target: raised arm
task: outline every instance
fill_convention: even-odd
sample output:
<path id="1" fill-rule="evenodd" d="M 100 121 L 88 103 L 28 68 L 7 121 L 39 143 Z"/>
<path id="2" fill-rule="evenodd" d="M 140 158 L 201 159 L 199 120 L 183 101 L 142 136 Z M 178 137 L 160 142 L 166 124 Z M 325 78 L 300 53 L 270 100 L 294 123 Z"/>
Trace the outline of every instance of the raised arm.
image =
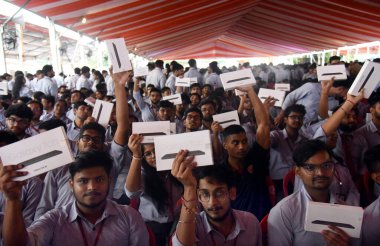
<path id="1" fill-rule="evenodd" d="M 132 134 L 129 139 L 128 144 L 128 146 L 132 153 L 132 159 L 129 170 L 126 180 L 125 186 L 127 191 L 132 193 L 135 192 L 139 191 L 141 188 L 141 170 L 142 158 L 141 143 L 143 139 L 143 137 L 138 135 L 139 134 Z"/>
<path id="2" fill-rule="evenodd" d="M 322 128 L 326 136 L 329 136 L 334 133 L 339 126 L 342 120 L 345 116 L 345 115 L 349 113 L 356 104 L 361 101 L 364 96 L 364 91 L 363 89 L 357 97 L 353 96 L 349 94 L 347 94 L 347 99 L 335 113 L 322 125 Z"/>
<path id="3" fill-rule="evenodd" d="M 3 245 L 26 245 L 27 241 L 27 233 L 25 223 L 23 218 L 22 209 L 22 203 L 20 200 L 22 187 L 26 182 L 15 181 L 11 180 L 16 177 L 23 176 L 27 174 L 27 172 L 23 172 L 17 171 L 23 167 L 22 165 L 10 165 L 8 166 L 1 166 L 0 175 L 0 189 L 3 193 L 6 199 L 5 207 L 4 212 L 4 218 L 2 227 Z"/>
<path id="4" fill-rule="evenodd" d="M 125 83 L 129 80 L 131 72 L 124 72 L 113 74 L 111 68 L 111 75 L 115 85 L 116 109 L 117 129 L 114 136 L 114 141 L 118 144 L 122 146 L 126 145 L 128 141 L 128 132 L 130 127 L 129 120 L 129 112 L 126 92 L 125 89 Z"/>
<path id="5" fill-rule="evenodd" d="M 321 94 L 319 108 L 319 116 L 323 119 L 325 119 L 329 117 L 328 112 L 328 103 L 329 91 L 333 84 L 334 83 L 334 79 L 332 78 L 331 80 L 323 81 L 322 80 L 321 85 L 322 89 Z"/>

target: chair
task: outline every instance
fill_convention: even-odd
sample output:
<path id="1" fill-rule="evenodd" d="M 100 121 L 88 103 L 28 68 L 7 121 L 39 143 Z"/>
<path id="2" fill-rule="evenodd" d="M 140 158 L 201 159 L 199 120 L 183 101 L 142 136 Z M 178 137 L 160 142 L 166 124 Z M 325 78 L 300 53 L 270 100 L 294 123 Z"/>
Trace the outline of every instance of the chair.
<path id="1" fill-rule="evenodd" d="M 287 174 L 286 174 L 283 180 L 283 192 L 285 197 L 293 193 L 295 181 L 295 171 L 293 167 Z"/>
<path id="2" fill-rule="evenodd" d="M 358 190 L 361 195 L 360 198 L 360 202 L 362 207 L 366 207 L 373 202 L 376 198 L 374 194 L 374 188 L 373 190 L 374 185 L 374 181 L 371 179 L 370 174 L 367 170 L 363 175 L 360 176 L 357 182 L 357 186 Z"/>
<path id="3" fill-rule="evenodd" d="M 275 186 L 272 180 L 269 176 L 266 176 L 266 180 L 265 180 L 267 188 L 268 186 L 269 197 L 271 201 L 272 206 L 273 208 L 276 204 L 276 191 Z"/>
<path id="4" fill-rule="evenodd" d="M 264 246 L 268 245 L 268 220 L 269 214 L 268 214 L 260 221 L 260 225 L 262 233 L 262 245 Z"/>

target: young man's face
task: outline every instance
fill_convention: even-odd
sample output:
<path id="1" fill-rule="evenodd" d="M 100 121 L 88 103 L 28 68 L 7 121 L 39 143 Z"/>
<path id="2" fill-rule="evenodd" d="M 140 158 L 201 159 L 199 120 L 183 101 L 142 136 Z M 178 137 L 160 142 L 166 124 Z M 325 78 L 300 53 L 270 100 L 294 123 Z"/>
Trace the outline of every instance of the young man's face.
<path id="1" fill-rule="evenodd" d="M 327 190 L 331 183 L 334 176 L 334 164 L 331 160 L 331 158 L 326 151 L 320 151 L 315 154 L 306 161 L 302 167 L 296 166 L 296 173 L 302 180 L 306 189 L 309 190 Z"/>
<path id="2" fill-rule="evenodd" d="M 99 151 L 103 150 L 104 146 L 104 143 L 103 143 L 101 134 L 95 130 L 91 129 L 89 129 L 84 131 L 82 136 L 77 142 L 77 144 L 79 152 L 84 152 L 94 150 Z"/>
<path id="3" fill-rule="evenodd" d="M 347 132 L 353 132 L 357 127 L 358 121 L 358 117 L 354 110 L 351 110 L 348 114 L 344 116 L 339 127 L 342 131 Z"/>
<path id="4" fill-rule="evenodd" d="M 173 109 L 169 108 L 160 107 L 157 113 L 158 119 L 161 121 L 170 121 L 172 114 L 172 110 Z"/>
<path id="5" fill-rule="evenodd" d="M 195 93 L 199 94 L 200 96 L 201 94 L 201 88 L 199 86 L 195 86 L 191 88 L 190 94 Z"/>
<path id="6" fill-rule="evenodd" d="M 150 93 L 150 99 L 152 103 L 152 104 L 156 104 L 161 100 L 161 96 L 159 92 L 154 91 Z"/>
<path id="7" fill-rule="evenodd" d="M 197 192 L 198 194 L 198 199 L 201 203 L 204 210 L 209 221 L 221 222 L 224 221 L 231 212 L 230 204 L 232 199 L 233 201 L 236 197 L 236 188 L 228 188 L 227 184 L 222 184 L 218 182 L 211 182 L 211 180 L 205 178 L 199 180 L 199 187 Z"/>
<path id="8" fill-rule="evenodd" d="M 167 89 L 169 90 L 164 90 L 162 93 L 163 96 L 167 96 L 171 95 L 171 90 Z"/>
<path id="9" fill-rule="evenodd" d="M 42 98 L 41 102 L 43 106 L 44 109 L 46 110 L 51 108 L 52 107 L 51 103 L 47 100 L 43 98 Z"/>
<path id="10" fill-rule="evenodd" d="M 199 104 L 200 100 L 199 96 L 197 95 L 191 95 L 190 97 L 191 105 L 193 106 L 197 106 Z"/>
<path id="11" fill-rule="evenodd" d="M 186 129 L 186 130 L 191 131 L 195 131 L 199 129 L 201 127 L 202 123 L 201 116 L 196 112 L 189 112 L 186 117 L 184 121 L 184 125 Z"/>
<path id="12" fill-rule="evenodd" d="M 73 194 L 79 206 L 87 208 L 97 208 L 105 203 L 107 198 L 110 183 L 110 179 L 106 172 L 104 167 L 96 167 L 86 168 L 78 172 L 74 175 L 73 179 L 70 179 L 70 187 L 72 188 Z"/>
<path id="13" fill-rule="evenodd" d="M 372 117 L 372 119 L 380 120 L 380 102 L 375 103 L 371 108 L 370 106 L 370 110 Z"/>
<path id="14" fill-rule="evenodd" d="M 66 113 L 67 107 L 66 103 L 62 102 L 63 101 L 58 101 L 55 105 L 54 111 L 57 116 L 61 117 Z"/>
<path id="15" fill-rule="evenodd" d="M 210 87 L 206 86 L 202 88 L 202 94 L 203 96 L 207 96 L 210 95 L 211 91 Z"/>
<path id="16" fill-rule="evenodd" d="M 20 135 L 25 133 L 25 130 L 29 127 L 30 123 L 29 119 L 25 118 L 21 118 L 15 115 L 12 115 L 7 118 L 6 117 L 6 122 L 8 129 L 16 135 Z"/>
<path id="17" fill-rule="evenodd" d="M 233 134 L 227 137 L 224 142 L 223 146 L 226 151 L 227 151 L 229 156 L 235 158 L 245 158 L 248 152 L 248 140 L 246 134 L 247 133 L 240 133 L 236 134 Z"/>
<path id="18" fill-rule="evenodd" d="M 39 120 L 41 115 L 42 115 L 42 111 L 40 107 L 37 103 L 31 103 L 27 105 L 31 110 L 33 112 L 33 116 L 32 120 Z"/>
<path id="19" fill-rule="evenodd" d="M 201 110 L 203 115 L 203 119 L 204 121 L 208 121 L 209 122 L 213 120 L 212 116 L 215 114 L 215 109 L 213 105 L 211 104 L 205 104 L 201 106 Z"/>
<path id="20" fill-rule="evenodd" d="M 78 118 L 83 121 L 87 119 L 91 114 L 89 114 L 89 109 L 90 111 L 89 107 L 85 106 L 86 105 L 82 105 L 77 108 L 79 109 L 74 109 L 74 113 L 76 117 L 77 118 Z"/>
<path id="21" fill-rule="evenodd" d="M 304 116 L 302 113 L 296 112 L 292 112 L 286 117 L 284 117 L 284 121 L 287 127 L 291 128 L 296 130 L 301 128 L 303 124 Z"/>
<path id="22" fill-rule="evenodd" d="M 71 103 L 73 103 L 73 104 L 80 101 L 81 97 L 80 93 L 76 92 L 77 93 L 72 93 L 71 96 Z"/>
<path id="23" fill-rule="evenodd" d="M 184 69 L 182 69 L 174 71 L 174 75 L 177 77 L 180 77 L 184 75 Z"/>

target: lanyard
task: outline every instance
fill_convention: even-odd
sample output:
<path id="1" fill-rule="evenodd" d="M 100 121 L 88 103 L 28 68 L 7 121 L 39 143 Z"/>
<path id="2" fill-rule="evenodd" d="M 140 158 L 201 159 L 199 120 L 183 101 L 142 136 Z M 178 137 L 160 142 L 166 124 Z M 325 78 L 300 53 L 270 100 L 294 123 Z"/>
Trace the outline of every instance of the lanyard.
<path id="1" fill-rule="evenodd" d="M 84 245 L 87 246 L 89 246 L 85 235 L 83 227 L 81 221 L 81 219 L 78 219 L 78 222 L 80 230 Z M 100 227 L 97 233 L 93 246 L 96 246 L 98 242 L 99 238 L 103 228 L 104 221 L 104 219 L 101 223 Z"/>
<path id="2" fill-rule="evenodd" d="M 212 246 L 216 246 L 216 243 L 212 233 L 210 233 L 211 238 L 212 242 Z M 234 244 L 232 245 L 236 246 L 237 244 L 238 235 L 237 235 L 234 240 Z"/>

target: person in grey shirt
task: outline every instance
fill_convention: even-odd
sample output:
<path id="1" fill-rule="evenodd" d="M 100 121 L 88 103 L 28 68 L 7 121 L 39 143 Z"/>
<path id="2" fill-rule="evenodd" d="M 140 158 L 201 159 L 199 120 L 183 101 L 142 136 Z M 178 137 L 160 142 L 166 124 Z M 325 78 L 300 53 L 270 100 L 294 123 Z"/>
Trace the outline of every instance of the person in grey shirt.
<path id="1" fill-rule="evenodd" d="M 23 182 L 13 181 L 14 177 L 25 176 L 27 172 L 18 171 L 23 165 L 12 165 L 3 167 L 0 172 L 0 185 L 7 199 L 3 227 L 3 239 L 4 245 L 87 245 L 149 245 L 149 239 L 146 227 L 140 215 L 130 207 L 119 205 L 107 199 L 107 195 L 110 189 L 111 180 L 110 175 L 112 167 L 112 159 L 106 152 L 98 151 L 88 151 L 80 154 L 70 166 L 70 177 L 69 184 L 76 200 L 61 208 L 55 209 L 45 214 L 33 223 L 30 227 L 26 228 L 24 220 L 21 213 L 20 192 Z"/>
<path id="2" fill-rule="evenodd" d="M 55 75 L 55 73 L 52 66 L 50 65 L 45 65 L 42 70 L 45 76 L 39 81 L 38 82 L 41 86 L 39 89 L 46 95 L 50 95 L 52 96 L 57 97 L 58 89 L 57 82 L 52 79 Z"/>
<path id="3" fill-rule="evenodd" d="M 121 171 L 126 163 L 125 162 L 128 139 L 128 134 L 130 126 L 128 119 L 129 119 L 129 114 L 126 94 L 124 86 L 129 77 L 130 72 L 124 72 L 122 73 L 114 74 L 112 75 L 115 82 L 115 92 L 118 103 L 116 105 L 116 117 L 118 124 L 112 143 L 109 148 L 104 142 L 105 140 L 105 131 L 104 127 L 95 122 L 92 122 L 84 125 L 80 131 L 79 138 L 76 144 L 79 152 L 84 152 L 94 150 L 108 150 L 113 159 L 114 163 L 111 173 L 112 181 L 110 188 L 113 190 L 118 175 Z M 35 215 L 35 219 L 37 219 L 42 215 L 52 209 L 61 207 L 69 203 L 74 200 L 72 192 L 67 184 L 70 177 L 68 171 L 69 165 L 48 172 L 45 178 L 44 183 L 45 183 L 41 199 L 37 208 Z M 123 186 L 120 187 L 122 193 L 124 191 Z M 112 198 L 112 192 L 108 195 Z"/>
<path id="4" fill-rule="evenodd" d="M 136 101 L 136 103 L 140 110 L 142 115 L 142 120 L 145 122 L 151 121 L 155 121 L 156 119 L 156 114 L 158 109 L 157 106 L 162 97 L 161 92 L 160 90 L 153 87 L 149 92 L 149 95 L 150 103 L 145 102 L 140 92 L 139 86 L 140 80 L 136 79 L 133 90 L 133 97 Z"/>
<path id="5" fill-rule="evenodd" d="M 380 235 L 379 231 L 380 225 L 380 195 L 377 199 L 366 208 L 365 207 L 364 213 L 362 229 L 362 245 L 369 246 L 374 246 L 379 245 L 380 241 Z M 364 161 L 366 165 L 369 172 L 371 178 L 374 182 L 374 185 L 378 187 L 380 186 L 380 144 L 368 150 L 364 155 Z"/>
<path id="6" fill-rule="evenodd" d="M 176 231 L 172 238 L 172 245 L 236 245 L 242 246 L 251 245 L 262 246 L 262 238 L 261 231 L 258 220 L 253 214 L 243 211 L 235 210 L 231 208 L 231 201 L 235 199 L 237 193 L 235 180 L 233 175 L 229 169 L 221 165 L 216 165 L 199 168 L 195 170 L 195 178 L 192 173 L 196 165 L 194 161 L 194 156 L 188 156 L 188 150 L 181 150 L 177 155 L 173 163 L 171 174 L 178 179 L 184 186 L 184 194 L 182 198 L 182 207 Z M 197 206 L 198 200 L 202 206 L 203 210 L 199 215 L 197 212 Z"/>
<path id="7" fill-rule="evenodd" d="M 270 211 L 268 221 L 268 241 L 270 246 L 287 245 L 359 245 L 361 240 L 351 238 L 342 230 L 335 226 L 329 226 L 329 230 L 324 230 L 320 233 L 305 231 L 305 219 L 307 206 L 309 201 L 319 202 L 345 204 L 330 192 L 330 185 L 334 176 L 334 162 L 332 162 L 332 152 L 324 143 L 318 140 L 308 140 L 297 146 L 293 153 L 293 157 L 296 164 L 296 173 L 301 179 L 304 185 L 300 190 L 287 197 L 282 200 Z"/>
<path id="8" fill-rule="evenodd" d="M 204 82 L 202 74 L 198 71 L 196 61 L 195 59 L 190 59 L 188 62 L 188 63 L 190 67 L 189 69 L 184 75 L 185 78 L 197 78 L 197 83 L 201 85 L 202 87 L 204 84 Z"/>

